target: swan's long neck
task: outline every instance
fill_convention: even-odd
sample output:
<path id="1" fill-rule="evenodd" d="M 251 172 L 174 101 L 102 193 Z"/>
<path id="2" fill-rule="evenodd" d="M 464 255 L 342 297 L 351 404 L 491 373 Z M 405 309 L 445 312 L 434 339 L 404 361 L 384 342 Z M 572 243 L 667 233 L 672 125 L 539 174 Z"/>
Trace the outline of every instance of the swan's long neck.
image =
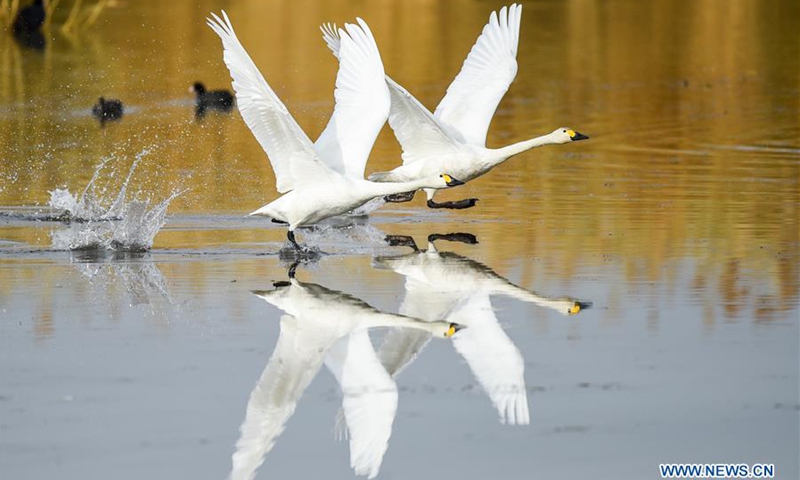
<path id="1" fill-rule="evenodd" d="M 494 165 L 499 164 L 516 155 L 534 148 L 557 143 L 552 133 L 531 139 L 515 143 L 511 145 L 497 149 L 491 149 L 491 153 L 490 160 Z"/>
<path id="2" fill-rule="evenodd" d="M 491 283 L 491 291 L 496 294 L 505 295 L 515 299 L 530 303 L 557 311 L 563 315 L 567 315 L 576 302 L 570 299 L 554 299 L 542 296 L 527 290 L 505 280 L 497 279 Z"/>
<path id="3" fill-rule="evenodd" d="M 426 331 L 433 333 L 441 326 L 442 322 L 428 322 L 401 315 L 380 312 L 380 314 L 371 315 L 362 325 L 368 328 L 377 327 L 394 327 L 411 328 Z"/>
<path id="4" fill-rule="evenodd" d="M 374 197 L 390 195 L 413 191 L 424 188 L 432 188 L 436 185 L 432 185 L 430 179 L 423 178 L 411 181 L 401 182 L 374 182 L 368 181 L 366 191 Z"/>

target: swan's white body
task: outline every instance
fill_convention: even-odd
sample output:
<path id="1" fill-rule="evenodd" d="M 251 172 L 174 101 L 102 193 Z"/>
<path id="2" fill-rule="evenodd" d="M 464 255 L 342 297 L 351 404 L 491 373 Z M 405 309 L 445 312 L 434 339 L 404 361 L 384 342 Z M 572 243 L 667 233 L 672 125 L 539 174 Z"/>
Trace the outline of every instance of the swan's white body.
<path id="1" fill-rule="evenodd" d="M 530 422 L 524 374 L 524 360 L 520 352 L 503 330 L 494 313 L 490 300 L 490 295 L 504 295 L 555 310 L 564 315 L 578 313 L 581 304 L 572 299 L 550 299 L 516 286 L 484 265 L 464 257 L 448 252 L 438 252 L 430 242 L 427 250 L 396 257 L 378 257 L 375 261 L 377 267 L 391 269 L 406 277 L 406 296 L 400 308 L 402 314 L 433 321 L 457 321 L 468 327 L 453 342 L 456 349 L 464 358 L 478 381 L 491 400 L 502 423 L 524 425 Z M 431 337 L 423 332 L 394 331 L 388 333 L 379 351 L 380 358 L 389 373 L 395 375 L 416 356 Z"/>
<path id="2" fill-rule="evenodd" d="M 268 156 L 275 174 L 277 191 L 286 194 L 250 214 L 265 215 L 289 224 L 290 240 L 297 226 L 311 224 L 328 217 L 348 212 L 374 198 L 424 187 L 445 188 L 448 184 L 441 172 L 403 184 L 380 184 L 366 180 L 353 173 L 363 169 L 375 140 L 389 113 L 390 100 L 381 59 L 373 37 L 366 23 L 359 19 L 359 25 L 345 25 L 345 29 L 338 31 L 340 42 L 340 68 L 337 75 L 335 92 L 336 106 L 333 114 L 315 147 L 262 76 L 238 39 L 227 16 L 223 11 L 224 20 L 215 15 L 207 23 L 221 37 L 224 48 L 224 60 L 230 71 L 241 115 Z"/>
<path id="3" fill-rule="evenodd" d="M 459 327 L 450 323 L 438 322 L 430 323 L 400 315 L 391 314 L 379 311 L 355 297 L 314 284 L 300 282 L 293 278 L 289 282 L 280 284 L 274 290 L 254 292 L 261 298 L 285 312 L 281 319 L 281 331 L 275 349 L 251 394 L 232 460 L 231 480 L 251 480 L 294 412 L 299 398 L 312 381 L 332 347 L 349 335 L 364 333 L 372 327 L 404 327 L 422 330 L 429 336 L 450 337 Z M 370 402 L 362 408 L 348 401 L 346 393 L 344 403 L 345 413 L 349 412 L 348 427 L 354 438 L 365 439 L 356 444 L 354 469 L 377 473 L 390 432 L 396 406 L 371 415 L 375 423 L 370 422 L 370 411 L 374 406 Z M 349 386 L 356 384 L 368 385 L 369 378 L 358 379 L 364 369 L 352 365 L 372 361 L 371 370 L 384 368 L 364 354 L 364 336 L 355 336 L 355 348 L 343 354 L 340 345 L 329 363 L 334 371 L 339 371 L 343 390 L 351 391 Z M 383 445 L 362 445 L 369 438 L 375 439 L 386 438 Z M 362 420 L 358 418 L 360 411 L 368 412 Z M 386 385 L 384 380 L 378 388 Z"/>
<path id="4" fill-rule="evenodd" d="M 407 181 L 424 177 L 444 170 L 464 182 L 483 175 L 512 156 L 539 146 L 563 143 L 588 138 L 565 127 L 560 128 L 549 134 L 498 149 L 485 148 L 486 138 L 490 122 L 498 105 L 517 73 L 517 54 L 522 5 L 514 4 L 490 15 L 490 20 L 472 48 L 461 69 L 433 114 L 399 84 L 387 76 L 391 99 L 389 122 L 403 150 L 403 165 L 388 172 L 379 172 L 369 176 L 370 180 L 385 182 Z M 340 56 L 341 40 L 335 28 L 328 25 L 323 28 L 323 38 L 335 55 Z M 436 189 L 426 189 L 428 200 L 432 200 Z"/>

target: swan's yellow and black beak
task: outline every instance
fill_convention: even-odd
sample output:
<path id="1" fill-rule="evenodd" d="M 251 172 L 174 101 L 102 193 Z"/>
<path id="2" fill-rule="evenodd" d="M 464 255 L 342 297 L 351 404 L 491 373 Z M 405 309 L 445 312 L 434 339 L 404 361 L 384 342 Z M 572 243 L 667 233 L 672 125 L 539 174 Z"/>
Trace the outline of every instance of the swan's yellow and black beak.
<path id="1" fill-rule="evenodd" d="M 465 183 L 447 174 L 443 174 L 442 177 L 445 181 L 448 187 L 459 186 L 457 185 L 462 185 Z"/>
<path id="2" fill-rule="evenodd" d="M 451 323 L 449 328 L 447 332 L 445 333 L 445 337 L 448 338 L 452 337 L 454 334 L 464 328 L 466 327 L 464 326 L 459 324 L 453 323 Z"/>
<path id="3" fill-rule="evenodd" d="M 588 139 L 591 138 L 581 133 L 573 131 L 574 130 L 568 130 L 568 134 L 571 140 L 575 141 Z"/>
<path id="4" fill-rule="evenodd" d="M 576 301 L 568 311 L 568 315 L 573 315 L 577 314 L 581 311 L 589 308 L 593 305 L 592 304 L 588 302 L 582 302 Z"/>

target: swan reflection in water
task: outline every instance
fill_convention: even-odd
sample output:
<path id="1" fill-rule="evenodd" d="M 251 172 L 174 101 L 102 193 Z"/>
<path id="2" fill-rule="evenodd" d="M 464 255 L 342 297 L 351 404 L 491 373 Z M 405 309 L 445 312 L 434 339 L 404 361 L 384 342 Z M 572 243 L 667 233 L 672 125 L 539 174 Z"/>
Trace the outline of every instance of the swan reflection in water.
<path id="1" fill-rule="evenodd" d="M 591 305 L 571 298 L 549 298 L 515 285 L 483 264 L 451 252 L 439 252 L 433 243 L 441 239 L 466 243 L 478 243 L 473 234 L 429 235 L 427 250 L 420 250 L 410 236 L 388 236 L 387 241 L 392 245 L 410 246 L 414 251 L 405 255 L 376 257 L 373 262 L 377 268 L 390 269 L 406 277 L 406 294 L 399 313 L 429 321 L 448 321 L 455 318 L 467 328 L 452 340 L 454 347 L 464 359 L 496 409 L 503 424 L 526 425 L 530 423 L 527 395 L 524 377 L 524 360 L 520 352 L 499 324 L 490 301 L 491 295 L 502 295 L 554 310 L 564 315 L 574 315 Z M 417 356 L 431 338 L 425 331 L 398 331 L 387 332 L 378 352 L 381 363 L 392 376 L 396 375 Z"/>
<path id="2" fill-rule="evenodd" d="M 252 479 L 295 410 L 297 402 L 324 362 L 339 381 L 343 394 L 343 413 L 350 439 L 351 465 L 357 474 L 373 477 L 377 474 L 387 447 L 397 407 L 397 388 L 395 382 L 382 366 L 372 346 L 367 330 L 376 327 L 402 327 L 423 332 L 427 337 L 451 338 L 462 327 L 456 323 L 440 321 L 430 322 L 377 310 L 356 297 L 315 284 L 297 281 L 293 266 L 289 271 L 289 281 L 277 282 L 272 290 L 252 292 L 284 312 L 280 322 L 280 333 L 275 349 L 251 394 L 232 460 L 230 479 Z"/>

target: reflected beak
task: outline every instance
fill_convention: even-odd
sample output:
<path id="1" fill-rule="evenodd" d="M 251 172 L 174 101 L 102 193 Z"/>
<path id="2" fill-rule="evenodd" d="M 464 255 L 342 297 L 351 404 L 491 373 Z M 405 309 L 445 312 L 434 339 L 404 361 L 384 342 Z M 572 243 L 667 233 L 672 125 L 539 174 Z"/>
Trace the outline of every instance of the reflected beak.
<path id="1" fill-rule="evenodd" d="M 576 134 L 570 138 L 573 141 L 585 140 L 591 138 L 579 132 L 573 132 Z"/>
<path id="2" fill-rule="evenodd" d="M 448 176 L 447 185 L 448 187 L 452 187 L 465 184 L 465 183 L 453 177 Z"/>
<path id="3" fill-rule="evenodd" d="M 577 314 L 581 311 L 586 309 L 591 308 L 592 304 L 589 302 L 575 302 L 568 312 L 569 315 L 573 315 Z"/>
<path id="4" fill-rule="evenodd" d="M 451 337 L 456 333 L 466 327 L 464 326 L 459 324 L 453 323 L 451 323 L 449 329 L 445 335 L 447 338 Z"/>

